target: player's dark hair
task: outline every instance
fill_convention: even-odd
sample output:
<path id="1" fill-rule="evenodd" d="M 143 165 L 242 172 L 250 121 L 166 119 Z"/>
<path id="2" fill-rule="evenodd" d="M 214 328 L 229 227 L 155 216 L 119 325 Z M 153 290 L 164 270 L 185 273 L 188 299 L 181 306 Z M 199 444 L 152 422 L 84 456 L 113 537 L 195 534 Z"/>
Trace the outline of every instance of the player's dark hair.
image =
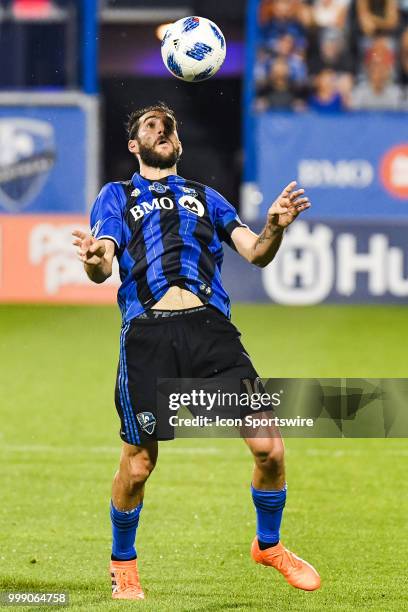
<path id="1" fill-rule="evenodd" d="M 166 115 L 171 122 L 171 128 L 177 128 L 177 122 L 174 111 L 170 108 L 163 102 L 159 101 L 158 103 L 150 106 L 135 110 L 129 116 L 126 124 L 126 128 L 128 139 L 131 140 L 136 138 L 138 131 L 140 122 L 140 118 L 147 113 L 157 111 L 159 111 L 166 114 Z"/>

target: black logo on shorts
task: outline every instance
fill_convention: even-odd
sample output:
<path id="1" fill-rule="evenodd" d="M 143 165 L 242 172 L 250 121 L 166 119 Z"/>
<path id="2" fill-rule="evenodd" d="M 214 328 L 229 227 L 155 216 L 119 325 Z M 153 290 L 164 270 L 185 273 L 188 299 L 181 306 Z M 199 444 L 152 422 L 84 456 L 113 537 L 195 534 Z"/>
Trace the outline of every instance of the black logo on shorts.
<path id="1" fill-rule="evenodd" d="M 136 415 L 142 430 L 148 434 L 153 434 L 156 424 L 156 419 L 154 415 L 150 412 L 143 412 Z"/>

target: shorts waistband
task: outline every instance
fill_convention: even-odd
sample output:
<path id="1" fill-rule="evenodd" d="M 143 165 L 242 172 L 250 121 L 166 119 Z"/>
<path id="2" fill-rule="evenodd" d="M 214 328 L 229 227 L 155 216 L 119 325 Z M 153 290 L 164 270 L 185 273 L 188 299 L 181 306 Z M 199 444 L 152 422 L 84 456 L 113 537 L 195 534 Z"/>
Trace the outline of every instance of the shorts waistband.
<path id="1" fill-rule="evenodd" d="M 180 316 L 186 316 L 197 312 L 201 312 L 207 310 L 207 305 L 185 309 L 179 310 L 166 310 L 150 309 L 135 318 L 139 320 L 151 319 L 150 320 L 165 318 L 170 318 Z"/>

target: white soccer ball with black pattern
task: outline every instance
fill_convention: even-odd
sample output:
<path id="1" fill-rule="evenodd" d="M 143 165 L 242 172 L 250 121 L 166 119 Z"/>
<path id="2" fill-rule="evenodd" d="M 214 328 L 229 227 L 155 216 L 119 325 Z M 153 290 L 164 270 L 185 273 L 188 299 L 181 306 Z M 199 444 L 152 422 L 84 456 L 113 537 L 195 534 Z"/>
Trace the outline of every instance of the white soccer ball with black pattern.
<path id="1" fill-rule="evenodd" d="M 163 37 L 161 50 L 164 63 L 168 70 L 176 77 L 185 81 L 194 82 L 204 81 L 215 75 L 224 62 L 226 54 L 226 44 L 224 36 L 218 26 L 206 18 L 191 16 L 179 20 L 169 26 Z"/>

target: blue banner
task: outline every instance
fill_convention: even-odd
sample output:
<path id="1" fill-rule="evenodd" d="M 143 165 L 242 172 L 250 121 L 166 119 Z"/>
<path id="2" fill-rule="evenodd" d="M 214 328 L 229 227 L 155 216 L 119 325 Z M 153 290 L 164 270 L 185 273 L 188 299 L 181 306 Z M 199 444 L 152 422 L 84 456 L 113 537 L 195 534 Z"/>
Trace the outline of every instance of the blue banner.
<path id="1" fill-rule="evenodd" d="M 280 249 L 274 261 L 262 270 L 251 265 L 236 253 L 226 247 L 223 274 L 224 283 L 233 302 L 270 302 L 288 305 L 309 305 L 327 302 L 338 303 L 408 303 L 408 221 L 384 222 L 330 221 L 315 220 L 305 221 L 305 217 L 296 220 L 286 232 Z M 256 225 L 253 230 L 259 232 L 262 228 Z"/>
<path id="2" fill-rule="evenodd" d="M 313 204 L 307 216 L 323 218 L 349 218 L 408 217 L 408 117 L 406 113 L 357 113 L 330 115 L 307 113 L 275 113 L 262 114 L 256 120 L 257 183 L 263 198 L 260 209 L 264 214 L 284 185 L 295 179 L 307 192 Z"/>
<path id="3" fill-rule="evenodd" d="M 97 102 L 89 97 L 78 94 L 43 95 L 39 94 L 0 94 L 0 213 L 25 214 L 42 213 L 85 213 L 97 188 L 97 167 L 99 160 L 97 120 Z"/>

